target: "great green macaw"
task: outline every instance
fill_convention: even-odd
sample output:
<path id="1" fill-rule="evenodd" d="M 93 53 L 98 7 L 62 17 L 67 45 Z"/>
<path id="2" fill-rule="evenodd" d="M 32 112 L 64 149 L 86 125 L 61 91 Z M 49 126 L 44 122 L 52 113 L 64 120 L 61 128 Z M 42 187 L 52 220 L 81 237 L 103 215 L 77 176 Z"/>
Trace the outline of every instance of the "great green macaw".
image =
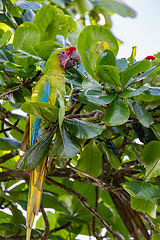
<path id="1" fill-rule="evenodd" d="M 36 85 L 33 91 L 31 98 L 31 102 L 46 102 L 55 105 L 56 99 L 57 89 L 61 96 L 64 96 L 65 92 L 65 78 L 64 74 L 66 69 L 72 68 L 73 66 L 77 64 L 77 67 L 81 63 L 81 59 L 75 47 L 70 47 L 61 51 L 57 50 L 58 51 L 53 52 L 47 61 L 45 68 L 44 75 L 40 79 Z M 28 198 L 27 213 L 27 217 L 26 221 L 27 231 L 26 240 L 30 240 L 31 231 L 35 215 L 38 215 L 39 210 L 40 206 L 43 188 L 44 183 L 47 170 L 47 156 L 42 163 L 38 166 L 31 170 L 30 174 L 30 178 Z M 34 115 L 30 115 L 22 141 L 22 149 L 24 148 L 23 146 L 26 142 L 26 136 L 28 132 L 30 136 L 30 142 L 30 146 L 34 145 L 43 133 L 46 131 L 44 121 Z"/>

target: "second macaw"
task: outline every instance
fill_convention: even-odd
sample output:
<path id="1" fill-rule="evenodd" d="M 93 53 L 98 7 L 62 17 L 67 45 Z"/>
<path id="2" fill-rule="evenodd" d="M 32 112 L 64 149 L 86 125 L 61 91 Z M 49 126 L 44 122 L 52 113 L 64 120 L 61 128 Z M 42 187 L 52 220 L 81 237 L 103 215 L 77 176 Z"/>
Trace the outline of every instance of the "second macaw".
<path id="1" fill-rule="evenodd" d="M 72 68 L 75 64 L 77 66 L 81 63 L 81 59 L 75 47 L 70 47 L 61 51 L 57 50 L 58 51 L 53 52 L 47 61 L 45 68 L 44 75 L 40 79 L 36 85 L 33 91 L 31 98 L 31 102 L 46 102 L 55 105 L 56 99 L 57 90 L 62 97 L 65 93 L 65 78 L 64 74 L 66 69 Z M 31 231 L 35 215 L 38 215 L 39 210 L 40 206 L 43 188 L 44 183 L 47 171 L 47 156 L 42 163 L 38 166 L 31 170 L 30 177 L 29 189 L 28 198 L 27 213 L 27 217 L 26 221 L 27 231 L 26 240 L 30 240 Z M 26 132 L 29 132 L 30 146 L 34 145 L 40 137 L 46 130 L 44 121 L 34 115 L 30 115 L 30 117 L 26 128 Z M 26 136 L 25 132 L 22 141 L 23 146 L 25 141 Z"/>

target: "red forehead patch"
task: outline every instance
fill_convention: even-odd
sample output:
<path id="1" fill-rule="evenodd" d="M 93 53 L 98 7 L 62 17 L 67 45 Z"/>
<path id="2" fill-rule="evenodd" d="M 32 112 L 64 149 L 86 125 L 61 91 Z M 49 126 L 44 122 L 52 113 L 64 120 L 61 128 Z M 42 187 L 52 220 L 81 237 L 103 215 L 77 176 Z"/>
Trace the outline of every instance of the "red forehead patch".
<path id="1" fill-rule="evenodd" d="M 70 54 L 74 51 L 76 51 L 76 49 L 73 45 L 72 47 L 70 47 L 67 49 L 66 50 L 67 53 Z"/>

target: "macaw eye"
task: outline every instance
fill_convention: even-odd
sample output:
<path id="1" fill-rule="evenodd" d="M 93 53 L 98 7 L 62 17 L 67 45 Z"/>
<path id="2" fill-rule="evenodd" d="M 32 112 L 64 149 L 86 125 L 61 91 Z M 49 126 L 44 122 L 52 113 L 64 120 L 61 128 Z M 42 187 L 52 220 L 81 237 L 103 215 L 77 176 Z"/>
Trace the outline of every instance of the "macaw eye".
<path id="1" fill-rule="evenodd" d="M 66 51 L 62 51 L 62 54 L 66 53 L 64 52 Z"/>

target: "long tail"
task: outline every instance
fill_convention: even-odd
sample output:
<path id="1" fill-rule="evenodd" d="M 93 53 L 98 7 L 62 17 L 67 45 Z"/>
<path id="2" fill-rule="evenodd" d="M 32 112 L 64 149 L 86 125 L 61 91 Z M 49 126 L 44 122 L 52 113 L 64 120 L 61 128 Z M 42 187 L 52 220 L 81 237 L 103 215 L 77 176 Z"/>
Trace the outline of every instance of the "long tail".
<path id="1" fill-rule="evenodd" d="M 39 210 L 40 206 L 43 189 L 44 184 L 47 170 L 47 158 L 40 164 L 42 165 L 37 166 L 35 169 L 31 170 L 31 173 L 29 187 L 28 201 L 27 210 L 27 217 L 26 221 L 27 231 L 26 240 L 30 240 L 30 237 L 34 219 L 35 215 L 38 215 Z"/>

